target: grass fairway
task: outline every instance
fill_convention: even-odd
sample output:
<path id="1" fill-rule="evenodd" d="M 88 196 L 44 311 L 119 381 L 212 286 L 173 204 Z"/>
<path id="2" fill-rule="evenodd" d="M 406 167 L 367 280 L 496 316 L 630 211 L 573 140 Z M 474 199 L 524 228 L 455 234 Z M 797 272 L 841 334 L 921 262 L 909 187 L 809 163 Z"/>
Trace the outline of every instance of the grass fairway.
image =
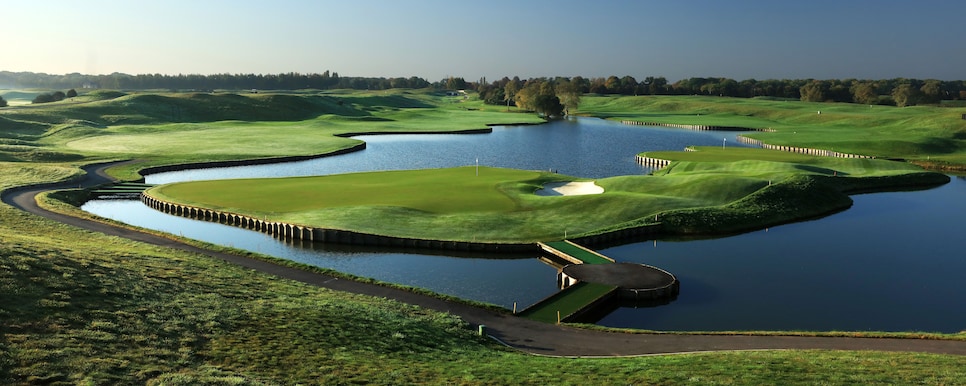
<path id="1" fill-rule="evenodd" d="M 437 384 L 961 384 L 966 377 L 966 357 L 904 353 L 795 350 L 715 353 L 615 359 L 556 359 L 519 354 L 477 337 L 454 316 L 381 299 L 316 288 L 228 264 L 216 259 L 76 229 L 0 205 L 0 383 L 7 384 Z M 484 127 L 484 123 L 540 122 L 531 115 L 502 113 L 505 107 L 463 102 L 417 91 L 309 93 L 302 95 L 269 95 L 131 94 L 103 91 L 85 95 L 80 103 L 0 108 L 0 189 L 67 179 L 79 173 L 78 165 L 106 159 L 138 158 L 145 163 L 114 172 L 119 176 L 136 179 L 135 169 L 143 166 L 272 156 L 318 154 L 352 142 L 332 135 L 347 132 L 445 130 Z M 665 205 L 704 206 L 746 197 L 791 170 L 770 160 L 760 160 L 759 171 L 713 162 L 703 166 L 682 159 L 666 176 L 621 177 L 597 181 L 607 192 L 580 203 L 581 210 L 570 216 L 548 217 L 547 229 L 559 228 L 554 222 L 579 220 L 587 213 L 599 213 L 602 218 L 632 211 L 636 217 L 666 210 Z M 514 205 L 564 205 L 580 197 L 543 198 L 521 194 Z M 862 175 L 861 169 L 802 162 L 796 164 Z M 669 122 L 681 123 L 687 108 L 667 111 Z M 500 220 L 499 225 L 532 221 L 523 213 Z M 815 178 L 829 178 L 825 171 L 801 170 Z M 629 111 L 636 103 L 615 101 L 613 106 Z M 588 96 L 586 107 L 594 107 L 596 99 Z M 821 105 L 823 112 L 838 105 Z"/>
<path id="2" fill-rule="evenodd" d="M 582 99 L 581 113 L 610 119 L 682 124 L 692 124 L 775 129 L 775 133 L 754 133 L 747 136 L 772 144 L 824 149 L 847 153 L 877 156 L 881 158 L 904 158 L 927 164 L 962 167 L 966 164 L 966 120 L 960 119 L 966 112 L 966 108 L 919 106 L 902 108 L 887 106 L 873 106 L 844 103 L 826 103 L 698 96 L 622 97 L 591 96 Z"/>
<path id="3" fill-rule="evenodd" d="M 250 179 L 184 182 L 149 189 L 148 194 L 165 201 L 235 213 L 265 220 L 388 236 L 436 240 L 502 243 L 520 243 L 557 240 L 596 234 L 659 222 L 669 234 L 722 233 L 753 229 L 811 217 L 846 208 L 852 203 L 845 193 L 854 190 L 881 190 L 897 185 L 932 185 L 949 181 L 943 174 L 923 173 L 918 167 L 904 163 L 870 159 L 835 159 L 756 149 L 719 149 L 702 147 L 696 152 L 662 152 L 656 155 L 680 160 L 652 176 L 626 176 L 600 179 L 595 182 L 606 190 L 598 195 L 543 197 L 534 194 L 544 183 L 577 179 L 552 173 L 481 167 L 477 176 L 475 167 L 360 173 L 330 176 L 271 179 Z M 777 202 L 764 200 L 780 197 Z"/>
<path id="4" fill-rule="evenodd" d="M 371 206 L 402 207 L 418 211 L 439 214 L 451 214 L 465 212 L 504 212 L 516 209 L 518 205 L 502 191 L 505 185 L 517 180 L 520 184 L 548 178 L 546 173 L 482 167 L 478 176 L 474 167 L 382 172 L 375 175 L 371 173 L 358 173 L 327 176 L 272 179 L 246 179 L 186 182 L 153 188 L 151 194 L 159 198 L 177 198 L 186 203 L 205 206 L 214 206 L 226 210 L 252 210 L 260 214 L 298 212 L 352 206 Z"/>
<path id="5" fill-rule="evenodd" d="M 361 141 L 337 136 L 352 133 L 384 132 L 389 133 L 428 133 L 486 129 L 488 124 L 539 123 L 544 121 L 533 114 L 506 113 L 506 107 L 484 105 L 478 101 L 463 102 L 429 92 L 392 90 L 367 93 L 348 91 L 296 94 L 280 94 L 122 93 L 102 91 L 84 95 L 84 103 L 58 103 L 47 106 L 8 108 L 0 115 L 0 137 L 18 148 L 4 147 L 0 141 L 0 160 L 26 160 L 27 151 L 54 153 L 46 158 L 78 159 L 82 156 L 95 159 L 142 159 L 143 163 L 112 172 L 122 179 L 137 179 L 136 169 L 157 165 L 298 156 L 321 155 L 358 145 Z"/>

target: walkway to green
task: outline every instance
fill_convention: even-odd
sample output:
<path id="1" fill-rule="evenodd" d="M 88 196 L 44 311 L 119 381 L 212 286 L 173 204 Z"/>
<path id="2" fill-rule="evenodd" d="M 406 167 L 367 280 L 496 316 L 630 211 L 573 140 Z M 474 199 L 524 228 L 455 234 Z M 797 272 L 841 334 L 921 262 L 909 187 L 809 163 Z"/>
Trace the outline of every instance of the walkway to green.
<path id="1" fill-rule="evenodd" d="M 153 186 L 152 184 L 139 183 L 135 182 L 122 182 L 118 183 L 110 184 L 100 186 L 91 191 L 91 195 L 96 198 L 109 196 L 128 197 L 137 197 L 145 190 Z"/>
<path id="2" fill-rule="evenodd" d="M 598 253 L 567 240 L 548 242 L 545 243 L 541 242 L 537 244 L 545 251 L 570 262 L 576 264 L 605 264 L 614 263 L 614 260 Z"/>
<path id="3" fill-rule="evenodd" d="M 531 319 L 551 323 L 569 322 L 578 318 L 589 310 L 613 297 L 619 287 L 610 285 L 585 282 L 572 283 L 570 278 L 562 279 L 563 275 L 558 272 L 558 280 L 563 288 L 556 293 L 524 309 L 518 315 Z M 567 240 L 539 243 L 540 248 L 556 257 L 572 264 L 612 264 L 614 260 Z M 555 264 L 560 270 L 566 264 Z"/>
<path id="4" fill-rule="evenodd" d="M 548 323 L 570 322 L 582 315 L 593 307 L 610 299 L 615 293 L 618 287 L 609 285 L 584 282 L 578 282 L 523 310 L 518 315 L 530 319 Z"/>

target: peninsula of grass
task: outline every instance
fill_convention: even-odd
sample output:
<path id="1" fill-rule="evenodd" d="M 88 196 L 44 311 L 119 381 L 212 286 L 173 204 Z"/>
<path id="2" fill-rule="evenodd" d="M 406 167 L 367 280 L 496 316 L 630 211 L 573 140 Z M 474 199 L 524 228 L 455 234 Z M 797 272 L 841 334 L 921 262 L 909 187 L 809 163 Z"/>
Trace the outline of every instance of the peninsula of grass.
<path id="1" fill-rule="evenodd" d="M 666 234 L 715 234 L 761 228 L 838 211 L 851 206 L 848 192 L 891 189 L 897 186 L 932 186 L 949 181 L 945 175 L 927 172 L 905 163 L 868 159 L 835 159 L 794 155 L 775 151 L 748 149 L 716 151 L 709 148 L 702 152 L 673 153 L 685 159 L 743 157 L 748 160 L 735 162 L 678 161 L 653 176 L 623 176 L 595 180 L 605 191 L 601 194 L 569 196 L 540 196 L 533 193 L 548 182 L 575 181 L 579 178 L 545 172 L 479 167 L 357 173 L 314 177 L 196 181 L 159 186 L 148 190 L 147 195 L 162 201 L 248 216 L 269 221 L 411 239 L 496 243 L 528 243 L 594 235 L 657 223 Z"/>
<path id="2" fill-rule="evenodd" d="M 885 158 L 897 158 L 909 160 L 929 167 L 966 170 L 966 120 L 961 119 L 966 112 L 966 108 L 958 107 L 918 106 L 913 107 L 873 106 L 848 103 L 824 103 L 758 98 L 729 98 L 702 96 L 647 96 L 629 97 L 587 96 L 582 99 L 579 113 L 619 121 L 626 120 L 644 122 L 740 127 L 756 129 L 771 129 L 775 131 L 745 134 L 769 144 L 820 149 Z"/>

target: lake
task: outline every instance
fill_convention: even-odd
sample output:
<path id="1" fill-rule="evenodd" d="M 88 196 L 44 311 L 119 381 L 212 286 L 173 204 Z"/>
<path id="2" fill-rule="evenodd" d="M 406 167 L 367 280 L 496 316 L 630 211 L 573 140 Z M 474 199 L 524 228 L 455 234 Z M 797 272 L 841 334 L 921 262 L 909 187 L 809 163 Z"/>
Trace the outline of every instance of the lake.
<path id="1" fill-rule="evenodd" d="M 735 236 L 705 240 L 679 241 L 648 240 L 600 250 L 617 261 L 640 262 L 667 269 L 681 280 L 681 295 L 670 304 L 653 307 L 621 307 L 598 320 L 599 325 L 664 330 L 859 330 L 957 332 L 966 329 L 966 307 L 960 307 L 966 286 L 961 273 L 966 271 L 966 241 L 961 236 L 966 210 L 966 181 L 956 177 L 951 184 L 924 191 L 857 195 L 853 209 L 823 218 Z M 191 170 L 150 175 L 145 179 L 152 184 L 205 179 L 298 176 L 370 171 L 481 165 L 553 171 L 589 179 L 651 172 L 635 162 L 634 155 L 641 151 L 680 150 L 689 145 L 736 146 L 735 133 L 629 126 L 601 120 L 584 118 L 535 126 L 496 127 L 491 134 L 452 135 L 448 134 L 362 136 L 368 147 L 360 152 L 293 163 Z M 94 200 L 82 206 L 89 212 L 135 225 L 390 282 L 426 288 L 441 293 L 520 309 L 556 292 L 556 271 L 530 255 L 485 255 L 448 252 L 384 250 L 336 245 L 294 245 L 254 231 L 172 216 L 149 209 L 138 201 Z"/>

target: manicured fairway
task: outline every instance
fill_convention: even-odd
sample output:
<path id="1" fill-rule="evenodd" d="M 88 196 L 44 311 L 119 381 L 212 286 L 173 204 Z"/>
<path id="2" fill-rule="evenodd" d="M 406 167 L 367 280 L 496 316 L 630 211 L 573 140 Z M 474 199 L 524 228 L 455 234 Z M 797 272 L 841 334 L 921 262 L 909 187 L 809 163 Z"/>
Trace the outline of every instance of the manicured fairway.
<path id="1" fill-rule="evenodd" d="M 921 172 L 919 168 L 905 163 L 866 159 L 838 159 L 780 154 L 774 151 L 747 149 L 713 150 L 701 147 L 699 152 L 658 154 L 685 159 L 744 157 L 749 159 L 735 162 L 677 161 L 653 176 L 620 176 L 594 181 L 605 190 L 603 194 L 572 196 L 539 196 L 533 193 L 548 182 L 571 181 L 577 178 L 552 173 L 481 167 L 477 176 L 475 167 L 359 173 L 332 176 L 185 182 L 149 189 L 148 194 L 161 200 L 246 215 L 250 217 L 295 224 L 389 236 L 450 241 L 510 242 L 514 243 L 558 240 L 663 222 L 668 233 L 708 232 L 711 228 L 726 231 L 757 228 L 843 209 L 851 203 L 843 192 L 859 186 L 869 189 L 884 189 L 896 181 L 879 182 L 868 177 L 906 178 Z M 707 217 L 736 219 L 736 224 L 711 223 L 701 231 L 692 224 Z M 781 202 L 761 202 L 748 197 L 763 197 L 781 191 Z M 834 178 L 821 184 L 802 182 L 808 176 Z M 747 213 L 739 218 L 730 217 L 729 213 Z M 692 225 L 678 226 L 682 218 Z M 702 216 L 686 211 L 696 210 L 701 209 Z M 909 185 L 921 183 L 913 179 Z"/>
<path id="2" fill-rule="evenodd" d="M 437 214 L 451 214 L 465 212 L 508 212 L 520 207 L 507 192 L 533 190 L 542 185 L 540 181 L 554 178 L 550 173 L 485 167 L 464 167 L 460 168 L 346 174 L 327 176 L 269 179 L 244 179 L 188 182 L 161 186 L 150 192 L 160 198 L 175 198 L 181 202 L 230 210 L 241 210 L 259 213 L 285 213 L 357 206 L 396 207 Z"/>
<path id="3" fill-rule="evenodd" d="M 777 130 L 773 133 L 752 133 L 747 136 L 772 144 L 815 148 L 855 154 L 912 159 L 925 163 L 966 165 L 966 121 L 961 118 L 966 112 L 966 108 L 923 106 L 908 107 L 872 106 L 849 103 L 821 103 L 762 99 L 730 98 L 699 96 L 650 96 L 628 97 L 589 96 L 581 100 L 580 113 L 609 119 L 681 124 L 728 126 Z"/>

